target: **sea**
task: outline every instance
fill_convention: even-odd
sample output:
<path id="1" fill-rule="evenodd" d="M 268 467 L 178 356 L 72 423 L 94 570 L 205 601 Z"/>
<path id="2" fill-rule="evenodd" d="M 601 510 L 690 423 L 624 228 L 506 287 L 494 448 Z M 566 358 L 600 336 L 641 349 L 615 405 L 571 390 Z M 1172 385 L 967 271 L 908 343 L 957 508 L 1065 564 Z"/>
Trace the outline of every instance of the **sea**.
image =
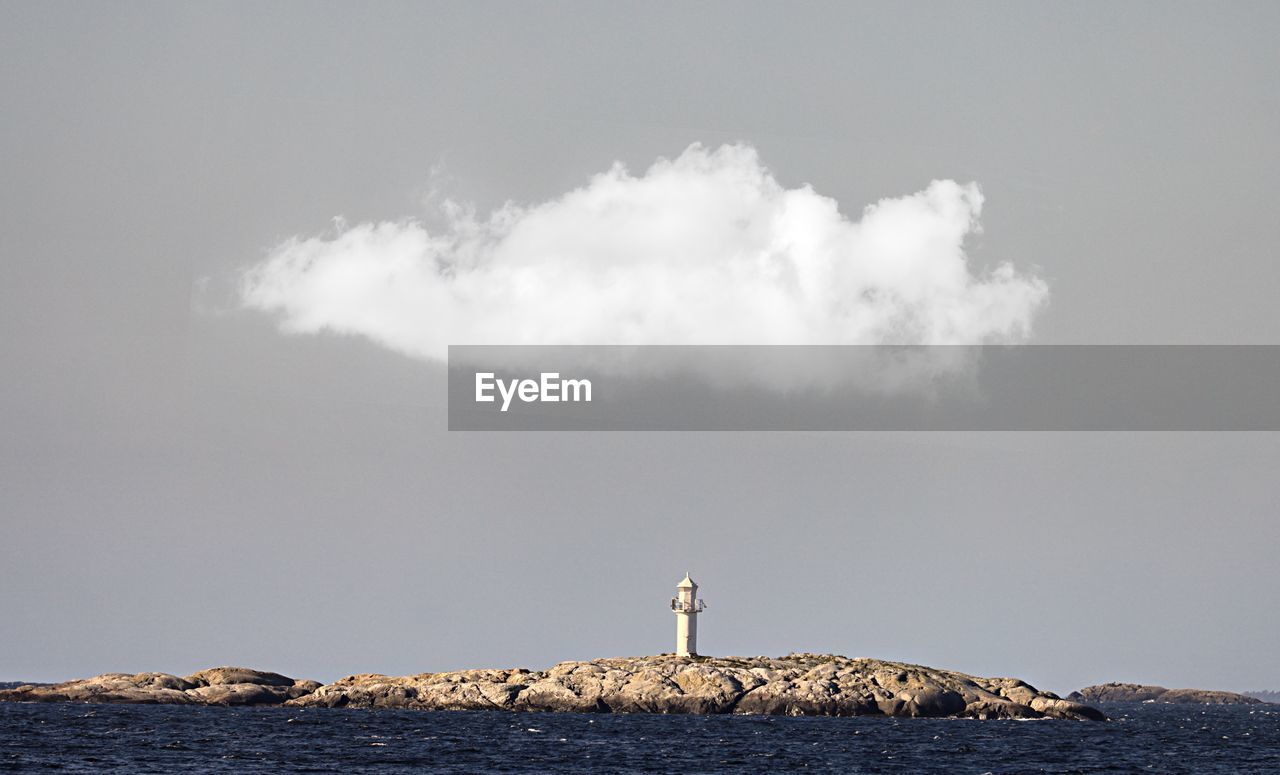
<path id="1" fill-rule="evenodd" d="M 255 772 L 628 773 L 802 772 L 869 773 L 1280 773 L 1280 705 L 1229 706 L 1114 704 L 1104 706 L 1112 722 L 796 717 L 636 715 L 326 709 L 184 707 L 180 706 L 0 703 L 0 771 L 30 772 L 249 773 Z"/>

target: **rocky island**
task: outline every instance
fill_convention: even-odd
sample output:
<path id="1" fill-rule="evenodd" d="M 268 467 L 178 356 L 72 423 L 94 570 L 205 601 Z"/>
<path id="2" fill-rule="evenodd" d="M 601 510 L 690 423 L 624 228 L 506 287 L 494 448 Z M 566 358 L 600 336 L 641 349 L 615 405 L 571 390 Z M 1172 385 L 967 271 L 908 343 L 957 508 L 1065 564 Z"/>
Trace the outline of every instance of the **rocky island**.
<path id="1" fill-rule="evenodd" d="M 828 716 L 955 717 L 986 719 L 1024 719 L 1043 718 L 1105 720 L 1103 712 L 1080 702 L 1062 699 L 1014 678 L 985 678 L 904 663 L 830 655 L 793 654 L 780 658 L 754 657 L 650 656 L 561 663 L 545 671 L 522 669 L 477 669 L 394 677 L 376 674 L 353 675 L 327 685 L 241 668 L 216 668 L 181 677 L 160 673 L 112 674 L 47 686 L 27 686 L 0 692 L 0 701 L 158 703 L 214 705 L 284 705 L 294 707 L 400 708 L 426 710 L 481 710 L 652 713 L 753 714 Z"/>
<path id="2" fill-rule="evenodd" d="M 30 684 L 0 691 L 0 701 L 160 704 L 235 705 L 281 704 L 312 692 L 321 687 L 320 682 L 292 679 L 280 674 L 233 667 L 222 667 L 203 670 L 185 677 L 153 672 L 133 674 L 113 673 L 56 684 Z"/>
<path id="3" fill-rule="evenodd" d="M 1262 700 L 1247 695 L 1224 691 L 1189 689 L 1169 689 L 1159 686 L 1114 682 L 1090 686 L 1068 695 L 1068 699 L 1081 702 L 1103 703 L 1120 702 L 1145 702 L 1191 704 L 1263 704 Z"/>

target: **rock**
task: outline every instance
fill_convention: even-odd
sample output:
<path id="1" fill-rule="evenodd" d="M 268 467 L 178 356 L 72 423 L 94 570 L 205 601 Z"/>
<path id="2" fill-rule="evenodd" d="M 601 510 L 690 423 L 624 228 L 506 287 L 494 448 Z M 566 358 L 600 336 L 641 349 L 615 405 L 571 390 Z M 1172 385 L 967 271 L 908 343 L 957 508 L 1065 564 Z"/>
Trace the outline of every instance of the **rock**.
<path id="1" fill-rule="evenodd" d="M 220 667 L 203 670 L 189 676 L 185 679 L 196 686 L 216 686 L 234 684 L 248 684 L 264 686 L 289 687 L 294 685 L 294 679 L 275 673 L 258 671 L 244 668 L 230 667 Z"/>
<path id="2" fill-rule="evenodd" d="M 968 706 L 961 694 L 949 690 L 933 688 L 926 688 L 921 690 L 899 692 L 898 698 L 905 702 L 904 715 L 915 717 L 940 717 L 958 715 Z M 1040 701 L 1037 697 L 1033 702 Z"/>
<path id="3" fill-rule="evenodd" d="M 1104 703 L 1109 702 L 1143 702 L 1201 704 L 1261 704 L 1261 700 L 1246 695 L 1223 691 L 1188 689 L 1169 689 L 1159 686 L 1112 682 L 1105 684 L 1090 686 L 1069 695 L 1069 699 L 1086 702 Z"/>
<path id="4" fill-rule="evenodd" d="M 1106 716 L 1096 708 L 1083 704 L 1053 697 L 1039 696 L 1032 699 L 1028 706 L 1033 710 L 1049 717 L 1083 720 L 1106 720 Z"/>
<path id="5" fill-rule="evenodd" d="M 289 700 L 308 695 L 321 685 L 314 681 L 292 681 L 289 685 L 262 684 L 243 682 L 227 682 L 198 687 L 185 692 L 199 703 L 209 705 L 279 705 Z"/>
<path id="6" fill-rule="evenodd" d="M 1029 706 L 1011 702 L 1007 700 L 991 700 L 981 699 L 967 703 L 963 716 L 978 719 L 1034 719 L 1043 717 L 1042 713 L 1032 710 Z"/>
<path id="7" fill-rule="evenodd" d="M 213 705 L 265 705 L 280 704 L 290 698 L 277 688 L 253 684 L 235 683 L 233 684 L 223 684 L 195 688 L 188 693 L 198 704 Z"/>

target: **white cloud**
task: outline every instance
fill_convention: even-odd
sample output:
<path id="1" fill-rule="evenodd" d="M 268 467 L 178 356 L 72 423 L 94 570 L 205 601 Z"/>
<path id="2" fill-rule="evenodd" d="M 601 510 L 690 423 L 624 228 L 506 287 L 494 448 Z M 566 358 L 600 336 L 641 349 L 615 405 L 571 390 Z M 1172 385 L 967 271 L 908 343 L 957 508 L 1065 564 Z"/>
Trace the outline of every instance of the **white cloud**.
<path id="1" fill-rule="evenodd" d="M 539 205 L 506 205 L 483 218 L 453 202 L 444 203 L 445 227 L 432 231 L 417 219 L 348 225 L 338 220 L 331 234 L 288 239 L 242 276 L 241 299 L 245 306 L 277 315 L 283 331 L 294 333 L 334 332 L 359 335 L 415 358 L 443 360 L 448 344 L 938 344 L 1016 342 L 1025 338 L 1049 291 L 1043 281 L 1004 264 L 980 276 L 970 268 L 964 248 L 965 237 L 978 231 L 983 198 L 977 185 L 936 180 L 921 192 L 870 204 L 856 221 L 839 214 L 837 203 L 805 186 L 788 190 L 778 183 L 750 146 L 730 145 L 711 150 L 695 144 L 673 160 L 661 159 L 639 176 L 619 165 L 594 177 L 584 186 Z"/>

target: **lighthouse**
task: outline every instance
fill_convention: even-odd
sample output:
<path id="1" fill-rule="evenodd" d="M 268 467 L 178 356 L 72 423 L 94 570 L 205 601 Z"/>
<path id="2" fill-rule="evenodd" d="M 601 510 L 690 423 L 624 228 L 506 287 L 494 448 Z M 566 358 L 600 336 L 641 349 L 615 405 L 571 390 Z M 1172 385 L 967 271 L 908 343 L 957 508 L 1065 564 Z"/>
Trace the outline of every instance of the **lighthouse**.
<path id="1" fill-rule="evenodd" d="M 685 577 L 677 586 L 677 596 L 671 599 L 671 608 L 676 616 L 676 656 L 696 656 L 697 620 L 697 614 L 705 609 L 705 602 L 697 597 L 698 586 L 687 573 Z"/>

